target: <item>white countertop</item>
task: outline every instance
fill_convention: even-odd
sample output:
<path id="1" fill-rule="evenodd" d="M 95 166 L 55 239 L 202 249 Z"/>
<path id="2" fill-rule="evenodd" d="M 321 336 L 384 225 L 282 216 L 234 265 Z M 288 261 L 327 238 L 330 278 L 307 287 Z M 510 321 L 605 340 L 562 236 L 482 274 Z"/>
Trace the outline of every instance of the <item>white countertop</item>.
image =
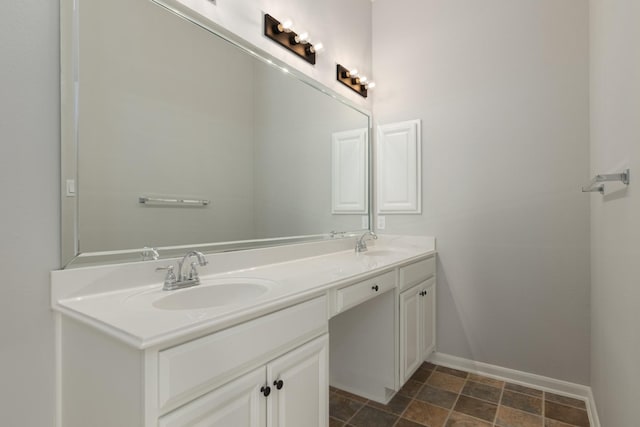
<path id="1" fill-rule="evenodd" d="M 162 275 L 155 272 L 155 266 L 168 264 L 169 261 L 144 262 L 66 270 L 52 272 L 52 306 L 54 310 L 100 330 L 139 349 L 160 345 L 198 333 L 210 333 L 326 293 L 329 289 L 347 284 L 430 255 L 435 252 L 435 239 L 427 237 L 389 236 L 381 235 L 379 240 L 369 243 L 369 252 L 356 254 L 353 248 L 354 239 L 349 239 L 244 251 L 206 255 L 213 268 L 199 267 L 202 286 L 219 279 L 258 279 L 274 282 L 264 294 L 245 302 L 215 307 L 179 310 L 170 310 L 153 307 L 152 302 L 172 293 L 190 290 L 162 291 Z"/>

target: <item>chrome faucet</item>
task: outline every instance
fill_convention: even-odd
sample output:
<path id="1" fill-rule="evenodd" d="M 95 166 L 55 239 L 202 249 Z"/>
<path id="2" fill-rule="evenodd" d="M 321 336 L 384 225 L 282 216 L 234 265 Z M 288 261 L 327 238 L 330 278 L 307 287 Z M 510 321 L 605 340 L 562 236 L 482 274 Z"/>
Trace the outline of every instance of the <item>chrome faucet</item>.
<path id="1" fill-rule="evenodd" d="M 164 282 L 163 290 L 167 291 L 185 288 L 198 285 L 200 284 L 199 276 L 196 267 L 197 265 L 204 266 L 208 264 L 208 262 L 203 254 L 198 251 L 190 251 L 179 261 L 177 275 L 174 271 L 174 266 L 170 265 L 166 267 L 162 267 L 156 268 L 156 271 L 166 270 L 167 272 Z M 197 263 L 194 261 L 190 263 L 190 269 L 188 273 L 184 271 L 185 262 L 192 257 L 196 257 Z"/>
<path id="2" fill-rule="evenodd" d="M 355 248 L 356 253 L 364 252 L 368 250 L 366 242 L 368 236 L 370 236 L 374 240 L 378 239 L 378 236 L 372 231 L 367 231 L 357 240 Z"/>

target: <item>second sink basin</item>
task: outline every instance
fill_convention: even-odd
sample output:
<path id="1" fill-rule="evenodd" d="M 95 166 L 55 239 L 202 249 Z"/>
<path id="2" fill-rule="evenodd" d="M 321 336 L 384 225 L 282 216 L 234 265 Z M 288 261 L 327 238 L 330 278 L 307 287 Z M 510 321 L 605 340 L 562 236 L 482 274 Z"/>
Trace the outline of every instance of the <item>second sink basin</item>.
<path id="1" fill-rule="evenodd" d="M 201 284 L 197 286 L 180 290 L 164 292 L 166 295 L 153 301 L 152 305 L 156 308 L 167 310 L 177 310 L 200 309 L 245 303 L 264 295 L 269 291 L 274 283 L 267 280 L 248 278 L 244 279 L 234 278 L 232 279 L 219 279 L 203 280 Z"/>
<path id="2" fill-rule="evenodd" d="M 401 250 L 393 249 L 378 249 L 372 248 L 367 251 L 361 253 L 365 256 L 372 257 L 381 257 L 397 255 L 402 255 L 406 254 L 406 252 Z"/>

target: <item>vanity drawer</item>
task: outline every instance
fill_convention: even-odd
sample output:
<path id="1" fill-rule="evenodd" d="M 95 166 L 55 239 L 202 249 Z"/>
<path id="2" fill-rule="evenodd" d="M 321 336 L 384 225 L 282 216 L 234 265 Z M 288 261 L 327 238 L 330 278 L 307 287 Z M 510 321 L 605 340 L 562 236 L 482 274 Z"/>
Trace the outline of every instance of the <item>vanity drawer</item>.
<path id="1" fill-rule="evenodd" d="M 391 271 L 375 277 L 354 284 L 337 290 L 336 295 L 336 313 L 339 313 L 387 291 L 396 287 L 396 271 Z"/>
<path id="2" fill-rule="evenodd" d="M 434 276 L 436 271 L 435 255 L 424 260 L 405 266 L 400 269 L 400 290 L 404 290 L 429 278 Z"/>
<path id="3" fill-rule="evenodd" d="M 172 409 L 185 402 L 216 387 L 298 344 L 327 331 L 328 327 L 326 296 L 323 296 L 195 340 L 163 351 L 158 352 L 158 405 L 162 412 Z"/>

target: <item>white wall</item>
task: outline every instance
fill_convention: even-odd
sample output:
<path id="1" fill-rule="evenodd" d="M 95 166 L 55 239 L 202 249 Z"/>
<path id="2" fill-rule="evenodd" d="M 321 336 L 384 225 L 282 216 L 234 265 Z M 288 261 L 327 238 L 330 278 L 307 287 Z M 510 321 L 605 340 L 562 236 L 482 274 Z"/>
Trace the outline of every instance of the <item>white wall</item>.
<path id="1" fill-rule="evenodd" d="M 438 240 L 438 351 L 462 357 L 584 384 L 589 383 L 589 196 L 580 192 L 580 186 L 588 177 L 588 4 L 582 0 L 379 0 L 373 3 L 373 64 L 378 85 L 374 93 L 374 119 L 380 124 L 417 118 L 422 120 L 423 160 L 423 215 L 386 216 L 386 232 L 435 235 Z"/>
<path id="2" fill-rule="evenodd" d="M 640 177 L 640 56 L 637 51 L 640 38 L 640 3 L 635 0 L 592 0 L 590 4 L 591 28 L 591 174 L 618 172 L 627 167 L 631 168 L 631 183 L 627 190 L 611 183 L 604 197 L 598 194 L 591 195 L 591 262 L 592 290 L 591 303 L 592 354 L 591 381 L 602 426 L 629 427 L 638 426 L 637 399 L 640 394 L 640 341 L 638 331 L 640 316 Z"/>
<path id="3" fill-rule="evenodd" d="M 2 276 L 2 292 L 0 299 L 0 426 L 52 426 L 54 417 L 54 358 L 53 319 L 49 307 L 49 271 L 59 266 L 59 96 L 58 1 L 25 0 L 0 2 L 0 52 L 2 59 L 0 70 L 0 193 L 3 199 L 0 214 L 0 269 Z"/>

